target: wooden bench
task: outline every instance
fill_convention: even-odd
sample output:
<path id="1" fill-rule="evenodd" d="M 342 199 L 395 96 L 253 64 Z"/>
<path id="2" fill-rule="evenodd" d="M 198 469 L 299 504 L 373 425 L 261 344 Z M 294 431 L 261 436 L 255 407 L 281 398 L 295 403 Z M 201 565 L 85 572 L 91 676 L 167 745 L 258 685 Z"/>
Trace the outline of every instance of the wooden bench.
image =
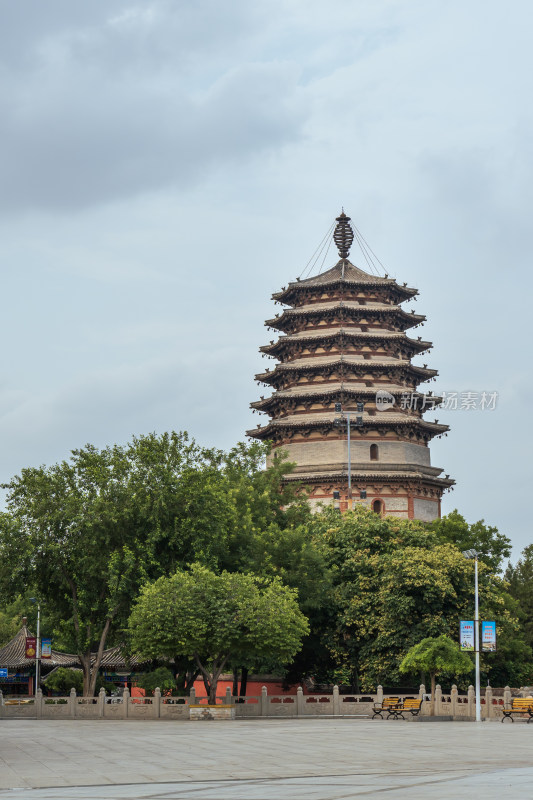
<path id="1" fill-rule="evenodd" d="M 527 698 L 513 698 L 511 708 L 503 709 L 502 724 L 505 718 L 509 718 L 513 723 L 514 721 L 513 714 L 528 714 L 527 723 L 529 723 L 533 717 L 533 697 Z"/>
<path id="2" fill-rule="evenodd" d="M 398 697 L 391 697 L 387 698 L 384 698 L 381 703 L 375 703 L 373 707 L 373 714 L 372 719 L 378 716 L 382 719 L 384 719 L 382 715 L 383 712 L 388 712 L 388 716 L 387 719 L 395 715 L 393 713 L 397 706 L 401 704 Z"/>
<path id="3" fill-rule="evenodd" d="M 420 712 L 422 703 L 422 699 L 418 698 L 406 698 L 403 702 L 397 705 L 395 709 L 390 712 L 394 714 L 396 720 L 400 718 L 405 719 L 403 715 L 405 713 L 411 714 L 411 716 L 418 716 Z"/>

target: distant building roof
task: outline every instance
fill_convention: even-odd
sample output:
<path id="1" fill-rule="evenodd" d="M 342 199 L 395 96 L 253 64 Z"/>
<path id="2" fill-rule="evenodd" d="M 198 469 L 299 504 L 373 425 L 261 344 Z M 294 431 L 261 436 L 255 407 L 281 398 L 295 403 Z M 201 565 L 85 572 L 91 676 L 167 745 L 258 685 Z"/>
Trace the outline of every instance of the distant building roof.
<path id="1" fill-rule="evenodd" d="M 24 625 L 13 638 L 13 639 L 0 649 L 0 667 L 17 668 L 27 668 L 36 661 L 31 658 L 26 658 L 26 637 L 32 637 L 34 634 Z M 42 665 L 48 665 L 53 667 L 60 666 L 71 666 L 79 664 L 79 660 L 77 655 L 51 650 L 51 658 L 42 659 Z"/>
<path id="2" fill-rule="evenodd" d="M 31 637 L 35 635 L 24 625 L 13 638 L 4 647 L 0 648 L 0 667 L 7 667 L 11 669 L 24 669 L 35 663 L 35 658 L 26 658 L 26 637 Z M 124 670 L 138 666 L 143 663 L 134 657 L 128 660 L 122 655 L 121 649 L 118 645 L 103 651 L 100 668 Z M 50 658 L 41 659 L 41 667 L 81 667 L 79 657 L 75 654 L 65 653 L 52 649 Z M 92 664 L 96 658 L 96 654 L 92 653 Z"/>

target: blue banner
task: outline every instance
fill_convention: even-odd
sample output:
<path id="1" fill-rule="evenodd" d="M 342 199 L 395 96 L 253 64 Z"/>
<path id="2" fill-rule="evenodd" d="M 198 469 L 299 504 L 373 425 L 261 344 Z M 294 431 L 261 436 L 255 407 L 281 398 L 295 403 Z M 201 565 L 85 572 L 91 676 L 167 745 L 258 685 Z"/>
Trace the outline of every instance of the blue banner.
<path id="1" fill-rule="evenodd" d="M 41 638 L 41 659 L 47 659 L 51 658 L 51 638 Z"/>
<path id="2" fill-rule="evenodd" d="M 482 624 L 482 633 L 481 637 L 482 643 L 482 650 L 486 652 L 496 652 L 496 625 L 495 621 L 484 621 Z"/>
<path id="3" fill-rule="evenodd" d="M 474 632 L 474 621 L 460 621 L 460 649 L 464 651 L 475 651 Z"/>

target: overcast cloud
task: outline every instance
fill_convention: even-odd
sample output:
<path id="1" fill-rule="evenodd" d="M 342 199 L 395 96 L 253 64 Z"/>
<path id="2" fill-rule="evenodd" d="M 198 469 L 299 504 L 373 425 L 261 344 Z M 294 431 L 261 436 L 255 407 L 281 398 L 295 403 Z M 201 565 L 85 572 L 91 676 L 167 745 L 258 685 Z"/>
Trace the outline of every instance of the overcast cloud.
<path id="1" fill-rule="evenodd" d="M 6 480 L 26 465 L 54 462 L 89 440 L 100 446 L 153 430 L 186 429 L 203 443 L 228 448 L 258 421 L 247 405 L 261 393 L 252 376 L 264 365 L 257 348 L 272 337 L 262 324 L 274 311 L 269 295 L 299 275 L 343 204 L 390 273 L 421 290 L 415 308 L 429 317 L 421 334 L 436 346 L 424 360 L 441 372 L 434 389 L 499 392 L 496 411 L 439 411 L 436 416 L 451 425 L 451 433 L 432 447 L 432 461 L 457 478 L 457 488 L 445 500 L 445 512 L 457 506 L 471 522 L 483 516 L 511 537 L 518 550 L 531 542 L 527 505 L 532 477 L 529 419 L 531 395 L 531 217 L 533 176 L 530 33 L 533 15 L 529 2 L 401 0 L 266 0 L 259 2 L 204 0 L 93 0 L 89 3 L 53 0 L 0 1 L 0 254 L 3 270 L 3 368 L 0 377 L 0 479 Z M 352 260 L 365 267 L 361 254 L 354 251 Z M 323 268 L 336 261 L 331 249 Z"/>

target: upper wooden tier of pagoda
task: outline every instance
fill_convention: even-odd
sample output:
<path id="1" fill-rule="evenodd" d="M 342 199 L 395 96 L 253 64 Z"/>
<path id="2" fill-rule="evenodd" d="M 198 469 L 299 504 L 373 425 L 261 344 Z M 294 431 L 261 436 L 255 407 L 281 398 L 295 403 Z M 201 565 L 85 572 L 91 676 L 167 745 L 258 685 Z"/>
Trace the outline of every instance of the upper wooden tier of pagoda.
<path id="1" fill-rule="evenodd" d="M 272 339 L 269 345 L 260 347 L 260 352 L 278 359 L 283 362 L 298 355 L 304 351 L 313 354 L 319 350 L 329 353 L 340 352 L 352 352 L 356 353 L 363 348 L 370 348 L 372 352 L 379 350 L 388 355 L 409 359 L 416 355 L 420 355 L 432 348 L 432 343 L 419 337 L 415 340 L 406 336 L 403 332 L 391 331 L 362 331 L 347 327 L 340 327 L 333 329 L 319 329 L 305 330 L 292 334 L 281 336 L 275 343 Z"/>
<path id="2" fill-rule="evenodd" d="M 400 286 L 393 278 L 373 276 L 365 272 L 354 265 L 346 258 L 341 258 L 335 266 L 325 272 L 313 277 L 303 280 L 298 280 L 290 283 L 279 292 L 273 294 L 272 299 L 285 305 L 296 307 L 313 303 L 317 298 L 329 295 L 336 298 L 342 294 L 346 300 L 357 300 L 359 296 L 367 298 L 373 296 L 382 303 L 395 304 L 415 297 L 418 293 L 418 289 L 407 287 L 406 283 Z"/>
<path id="3" fill-rule="evenodd" d="M 315 379 L 315 387 L 322 381 L 350 379 L 360 379 L 362 383 L 371 382 L 380 388 L 379 381 L 393 382 L 397 385 L 413 389 L 421 383 L 437 376 L 438 370 L 413 365 L 409 360 L 389 359 L 369 360 L 349 355 L 331 355 L 308 359 L 304 358 L 277 364 L 273 370 L 268 369 L 264 372 L 256 375 L 256 380 L 280 388 L 294 384 L 299 376 Z"/>
<path id="4" fill-rule="evenodd" d="M 367 387 L 358 382 L 328 382 L 319 386 L 315 384 L 295 385 L 283 390 L 279 390 L 267 397 L 261 396 L 261 399 L 250 404 L 252 409 L 266 413 L 272 416 L 286 416 L 296 409 L 310 410 L 320 404 L 324 410 L 333 409 L 336 402 L 348 407 L 356 407 L 356 402 L 362 402 L 372 408 L 376 409 L 376 386 Z M 406 415 L 420 416 L 427 411 L 436 409 L 442 403 L 442 397 L 429 391 L 424 393 L 413 391 L 406 393 L 405 387 L 392 384 L 384 384 L 379 388 L 393 397 L 395 409 Z"/>
<path id="5" fill-rule="evenodd" d="M 322 326 L 323 329 L 341 324 L 345 327 L 351 327 L 363 332 L 374 329 L 397 331 L 403 331 L 421 324 L 426 320 L 425 315 L 418 315 L 413 311 L 407 312 L 399 306 L 362 298 L 356 299 L 343 299 L 338 297 L 330 300 L 293 308 L 286 309 L 279 315 L 264 322 L 268 327 L 290 333 L 294 333 L 313 327 Z"/>

